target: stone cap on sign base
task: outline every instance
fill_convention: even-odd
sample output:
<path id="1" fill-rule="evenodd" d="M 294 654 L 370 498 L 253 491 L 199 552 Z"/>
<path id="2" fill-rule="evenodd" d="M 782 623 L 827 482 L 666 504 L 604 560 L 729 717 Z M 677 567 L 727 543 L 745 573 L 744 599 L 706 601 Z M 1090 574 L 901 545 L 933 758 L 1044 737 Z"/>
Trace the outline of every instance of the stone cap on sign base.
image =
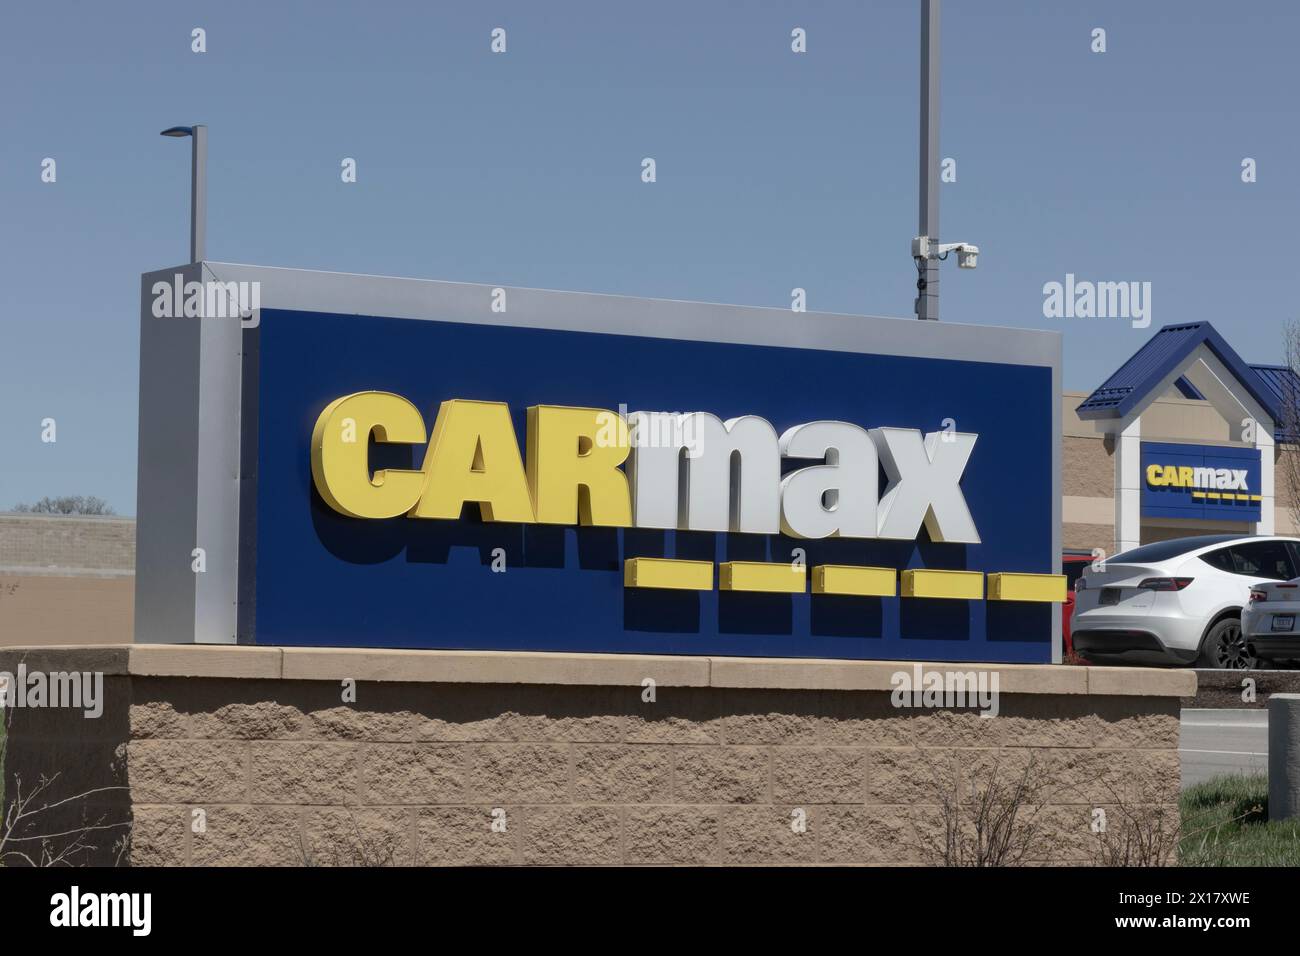
<path id="1" fill-rule="evenodd" d="M 475 651 L 149 644 L 145 645 L 67 645 L 0 648 L 0 671 L 14 671 L 21 662 L 30 670 L 94 670 L 109 676 L 175 677 L 338 681 L 342 680 L 471 684 L 475 683 L 585 686 L 624 686 L 651 677 L 661 686 L 797 690 L 892 691 L 891 678 L 901 670 L 910 672 L 919 662 L 502 651 Z M 922 669 L 997 673 L 1001 694 L 1190 697 L 1196 694 L 1197 676 L 1192 670 L 1035 664 L 990 664 L 959 662 L 920 662 Z"/>

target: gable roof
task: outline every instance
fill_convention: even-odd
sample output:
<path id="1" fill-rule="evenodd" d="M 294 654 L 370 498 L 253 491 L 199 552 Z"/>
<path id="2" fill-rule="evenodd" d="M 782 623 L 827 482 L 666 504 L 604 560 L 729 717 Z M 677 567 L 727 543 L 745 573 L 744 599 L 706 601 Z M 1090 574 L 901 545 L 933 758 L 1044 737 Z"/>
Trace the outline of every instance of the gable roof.
<path id="1" fill-rule="evenodd" d="M 1086 420 L 1122 418 L 1143 401 L 1200 345 L 1207 347 L 1276 423 L 1283 419 L 1285 378 L 1278 376 L 1276 388 L 1256 369 L 1246 364 L 1208 321 L 1164 326 L 1113 374 L 1076 408 L 1079 417 Z"/>

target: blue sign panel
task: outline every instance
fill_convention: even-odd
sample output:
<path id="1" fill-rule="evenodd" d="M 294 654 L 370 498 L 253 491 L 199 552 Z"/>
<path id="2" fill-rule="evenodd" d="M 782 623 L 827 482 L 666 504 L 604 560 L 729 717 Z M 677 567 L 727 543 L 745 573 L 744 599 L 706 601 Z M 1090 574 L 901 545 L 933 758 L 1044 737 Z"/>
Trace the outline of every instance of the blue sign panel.
<path id="1" fill-rule="evenodd" d="M 1055 394 L 1052 367 L 933 358 L 262 308 L 259 328 L 246 333 L 243 416 L 246 509 L 241 507 L 240 638 L 257 644 L 694 654 L 918 660 L 1050 662 L 1054 603 L 814 593 L 811 584 L 789 593 L 721 589 L 721 576 L 695 590 L 629 586 L 625 565 L 633 558 L 663 558 L 790 565 L 1050 574 L 1055 571 Z M 433 443 L 450 440 L 433 426 L 443 402 L 505 403 L 533 482 L 535 446 L 530 407 L 706 411 L 724 421 L 758 415 L 780 435 L 800 423 L 844 423 L 882 431 L 911 429 L 945 443 L 945 432 L 977 436 L 957 480 L 979 543 L 931 540 L 931 528 L 955 517 L 926 513 L 915 539 L 788 536 L 783 529 L 770 534 L 486 521 L 473 503 L 458 517 L 356 517 L 344 499 L 325 500 L 313 466 L 314 431 L 340 397 L 379 392 L 401 397 L 424 422 Z M 388 469 L 386 482 L 422 469 L 426 447 L 412 439 L 377 441 L 372 434 L 366 452 L 371 470 Z M 478 475 L 513 458 L 483 444 L 472 453 Z M 888 499 L 891 469 L 906 466 L 884 453 L 879 461 L 878 492 Z M 846 514 L 855 489 L 840 489 Z M 783 474 L 810 462 L 786 459 Z"/>
<path id="2" fill-rule="evenodd" d="M 1259 521 L 1261 512 L 1261 462 L 1259 449 L 1170 443 L 1143 442 L 1141 449 L 1141 511 L 1144 516 L 1202 520 Z"/>

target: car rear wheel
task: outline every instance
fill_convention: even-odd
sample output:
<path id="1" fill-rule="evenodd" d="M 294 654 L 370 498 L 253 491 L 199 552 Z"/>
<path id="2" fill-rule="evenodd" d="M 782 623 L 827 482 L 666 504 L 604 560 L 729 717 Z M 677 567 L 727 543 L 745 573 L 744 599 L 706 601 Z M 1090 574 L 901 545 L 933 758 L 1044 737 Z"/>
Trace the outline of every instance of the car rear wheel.
<path id="1" fill-rule="evenodd" d="M 1261 663 L 1248 648 L 1238 618 L 1225 618 L 1212 627 L 1203 640 L 1197 665 L 1204 668 L 1223 669 L 1253 669 L 1261 667 Z"/>

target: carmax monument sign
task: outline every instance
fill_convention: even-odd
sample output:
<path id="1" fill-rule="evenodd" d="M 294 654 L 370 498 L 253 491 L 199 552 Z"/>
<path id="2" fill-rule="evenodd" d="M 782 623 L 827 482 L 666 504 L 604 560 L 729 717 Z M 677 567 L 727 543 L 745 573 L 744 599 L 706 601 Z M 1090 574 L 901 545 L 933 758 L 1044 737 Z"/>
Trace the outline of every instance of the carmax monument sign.
<path id="1" fill-rule="evenodd" d="M 259 321 L 157 315 L 152 288 L 179 270 L 143 276 L 137 641 L 546 650 L 810 657 L 1044 662 L 1059 658 L 1059 431 L 1060 343 L 1054 333 L 204 263 L 181 270 L 187 282 L 256 283 Z"/>

